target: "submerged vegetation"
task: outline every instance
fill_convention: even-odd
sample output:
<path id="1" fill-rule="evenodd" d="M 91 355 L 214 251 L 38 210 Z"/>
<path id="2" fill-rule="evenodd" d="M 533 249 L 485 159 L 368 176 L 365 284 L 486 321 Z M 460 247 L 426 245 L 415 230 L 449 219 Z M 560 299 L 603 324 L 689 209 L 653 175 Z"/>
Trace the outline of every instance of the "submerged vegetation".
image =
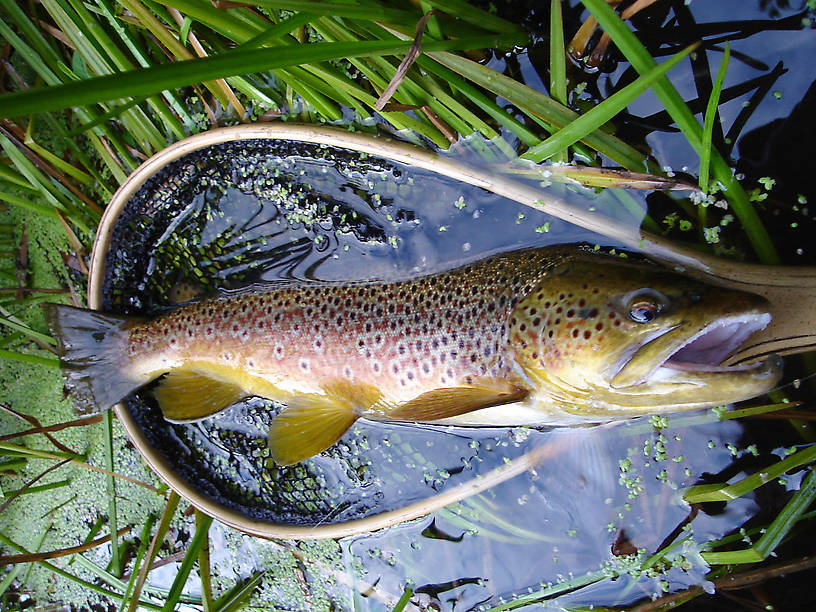
<path id="1" fill-rule="evenodd" d="M 417 584 L 404 566 L 423 563 L 415 532 L 396 527 L 359 540 L 300 542 L 255 540 L 212 521 L 160 484 L 128 443 L 112 413 L 77 420 L 63 390 L 54 347 L 37 305 L 47 300 L 83 304 L 89 252 L 101 214 L 116 189 L 143 160 L 183 137 L 219 126 L 276 121 L 335 124 L 366 133 L 390 135 L 471 163 L 500 168 L 541 185 L 573 188 L 609 214 L 642 220 L 641 228 L 704 251 L 764 263 L 815 263 L 807 231 L 814 228 L 807 201 L 816 194 L 792 169 L 734 152 L 764 135 L 746 133 L 754 115 L 783 95 L 777 83 L 789 66 L 769 66 L 738 45 L 769 30 L 813 37 L 816 2 L 762 2 L 767 18 L 702 23 L 684 1 L 506 3 L 457 0 L 256 1 L 249 4 L 201 0 L 0 0 L 0 484 L 1 610 L 59 603 L 167 610 L 186 604 L 211 612 L 244 609 L 452 609 L 467 585 L 482 585 L 480 609 L 497 611 L 556 601 L 561 607 L 583 609 L 594 603 L 645 610 L 675 606 L 718 591 L 721 597 L 815 566 L 807 544 L 813 541 L 816 488 L 813 412 L 796 400 L 812 398 L 813 355 L 789 360 L 792 384 L 771 394 L 771 403 L 669 418 L 642 419 L 626 427 L 603 453 L 587 442 L 585 453 L 611 485 L 618 518 L 595 529 L 614 541 L 607 560 L 587 573 L 570 544 L 589 535 L 572 528 L 552 534 L 546 521 L 531 527 L 503 519 L 499 496 L 490 491 L 449 506 L 422 525 L 423 542 L 453 542 L 478 534 L 485 559 L 449 584 Z M 532 565 L 509 591 L 489 590 L 490 551 L 532 543 L 547 549 L 548 566 Z M 705 427 L 735 421 L 773 434 L 765 446 L 717 437 Z M 525 508 L 554 503 L 540 492 L 535 469 L 514 492 L 512 503 Z M 663 528 L 642 546 L 625 527 L 638 509 Z M 408 448 L 434 491 L 452 475 L 421 466 L 421 452 Z M 808 109 L 804 102 L 781 132 L 795 142 Z M 739 595 L 755 607 L 777 603 L 756 588 Z M 306 225 L 307 211 L 286 210 L 287 223 Z M 715 517 L 729 514 L 741 519 L 719 534 Z M 675 89 L 671 70 L 683 70 L 694 79 Z M 689 453 L 717 455 L 716 473 Z M 551 220 L 536 223 L 535 239 L 550 236 Z M 475 213 L 462 196 L 451 204 L 457 212 Z M 521 429 L 495 443 L 512 447 Z M 169 252 L 196 264 L 195 252 Z M 438 225 L 439 240 L 450 235 L 448 223 Z M 688 514 L 666 529 L 680 507 Z M 613 477 L 602 468 L 613 455 Z M 782 142 L 774 154 L 789 160 Z M 231 247 L 233 226 L 221 238 Z M 623 186 L 655 191 L 603 189 Z"/>

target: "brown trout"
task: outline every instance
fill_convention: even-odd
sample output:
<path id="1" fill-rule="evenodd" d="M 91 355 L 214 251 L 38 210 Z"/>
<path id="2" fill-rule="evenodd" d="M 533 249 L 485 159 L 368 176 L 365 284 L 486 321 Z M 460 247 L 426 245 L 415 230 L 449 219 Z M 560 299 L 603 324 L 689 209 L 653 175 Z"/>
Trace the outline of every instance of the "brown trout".
<path id="1" fill-rule="evenodd" d="M 203 419 L 250 395 L 284 402 L 269 431 L 269 446 L 275 462 L 290 465 L 330 447 L 358 418 L 479 425 L 556 425 L 613 420 L 645 414 L 710 407 L 750 398 L 769 390 L 781 376 L 781 360 L 774 356 L 745 365 L 726 367 L 720 364 L 752 334 L 771 322 L 767 302 L 759 296 L 704 284 L 651 263 L 592 253 L 576 247 L 551 247 L 503 254 L 452 270 L 410 280 L 343 283 L 285 283 L 265 288 L 252 288 L 185 305 L 149 321 L 48 304 L 48 321 L 62 348 L 63 370 L 81 412 L 103 411 L 145 384 L 161 378 L 153 392 L 166 419 L 177 423 Z"/>

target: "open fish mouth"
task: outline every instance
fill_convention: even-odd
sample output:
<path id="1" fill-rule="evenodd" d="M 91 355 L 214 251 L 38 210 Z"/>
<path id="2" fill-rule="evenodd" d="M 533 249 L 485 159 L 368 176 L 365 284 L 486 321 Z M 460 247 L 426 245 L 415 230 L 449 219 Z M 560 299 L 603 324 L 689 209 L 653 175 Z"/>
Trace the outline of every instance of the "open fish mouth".
<path id="1" fill-rule="evenodd" d="M 689 338 L 660 366 L 688 371 L 730 371 L 752 367 L 746 364 L 742 366 L 724 366 L 720 365 L 752 335 L 768 326 L 772 318 L 768 313 L 759 314 L 743 315 L 723 318 L 707 325 Z"/>
<path id="2" fill-rule="evenodd" d="M 750 336 L 766 327 L 772 321 L 769 313 L 747 313 L 722 317 L 698 327 L 681 324 L 650 338 L 638 348 L 611 379 L 611 387 L 621 389 L 649 383 L 670 382 L 676 378 L 689 382 L 708 383 L 719 377 L 729 377 L 745 378 L 753 376 L 774 380 L 779 377 L 774 375 L 780 368 L 780 358 L 773 355 L 762 360 L 731 366 L 722 365 L 724 361 L 742 345 Z"/>

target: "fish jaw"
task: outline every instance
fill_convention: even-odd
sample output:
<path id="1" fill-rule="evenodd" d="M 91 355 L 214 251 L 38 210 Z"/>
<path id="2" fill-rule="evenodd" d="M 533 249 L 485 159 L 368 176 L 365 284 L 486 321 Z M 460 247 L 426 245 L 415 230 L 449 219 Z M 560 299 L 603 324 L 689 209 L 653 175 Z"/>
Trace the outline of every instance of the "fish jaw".
<path id="1" fill-rule="evenodd" d="M 739 365 L 725 366 L 721 364 L 752 335 L 767 326 L 771 320 L 770 313 L 757 311 L 724 317 L 696 326 L 678 326 L 641 346 L 611 379 L 607 395 L 613 403 L 619 395 L 632 408 L 667 405 L 680 409 L 705 408 L 744 400 L 769 392 L 782 376 L 782 360 L 774 354 L 763 359 Z"/>
<path id="2" fill-rule="evenodd" d="M 749 365 L 726 367 L 721 365 L 726 358 L 735 351 L 754 333 L 763 329 L 771 322 L 770 313 L 758 311 L 722 317 L 696 325 L 681 324 L 650 340 L 635 350 L 609 382 L 613 389 L 625 389 L 642 385 L 651 380 L 670 381 L 682 371 L 686 380 L 690 380 L 693 373 L 701 382 L 725 376 L 732 372 L 741 376 L 755 372 L 764 380 L 767 376 L 766 372 L 776 360 L 762 360 Z"/>

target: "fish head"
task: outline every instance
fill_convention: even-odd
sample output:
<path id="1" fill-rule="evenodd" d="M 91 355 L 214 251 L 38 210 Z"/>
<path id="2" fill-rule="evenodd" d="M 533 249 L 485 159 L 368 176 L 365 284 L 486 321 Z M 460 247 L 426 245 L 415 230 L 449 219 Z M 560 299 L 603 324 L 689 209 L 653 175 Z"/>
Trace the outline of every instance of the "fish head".
<path id="1" fill-rule="evenodd" d="M 514 306 L 507 335 L 518 365 L 535 386 L 538 401 L 587 420 L 607 420 L 643 414 L 717 406 L 753 397 L 769 391 L 781 377 L 781 360 L 777 355 L 746 364 L 726 366 L 722 363 L 753 334 L 770 324 L 769 303 L 761 296 L 708 284 L 679 274 L 655 264 L 613 257 L 584 254 L 561 260 L 548 271 L 541 282 Z"/>

